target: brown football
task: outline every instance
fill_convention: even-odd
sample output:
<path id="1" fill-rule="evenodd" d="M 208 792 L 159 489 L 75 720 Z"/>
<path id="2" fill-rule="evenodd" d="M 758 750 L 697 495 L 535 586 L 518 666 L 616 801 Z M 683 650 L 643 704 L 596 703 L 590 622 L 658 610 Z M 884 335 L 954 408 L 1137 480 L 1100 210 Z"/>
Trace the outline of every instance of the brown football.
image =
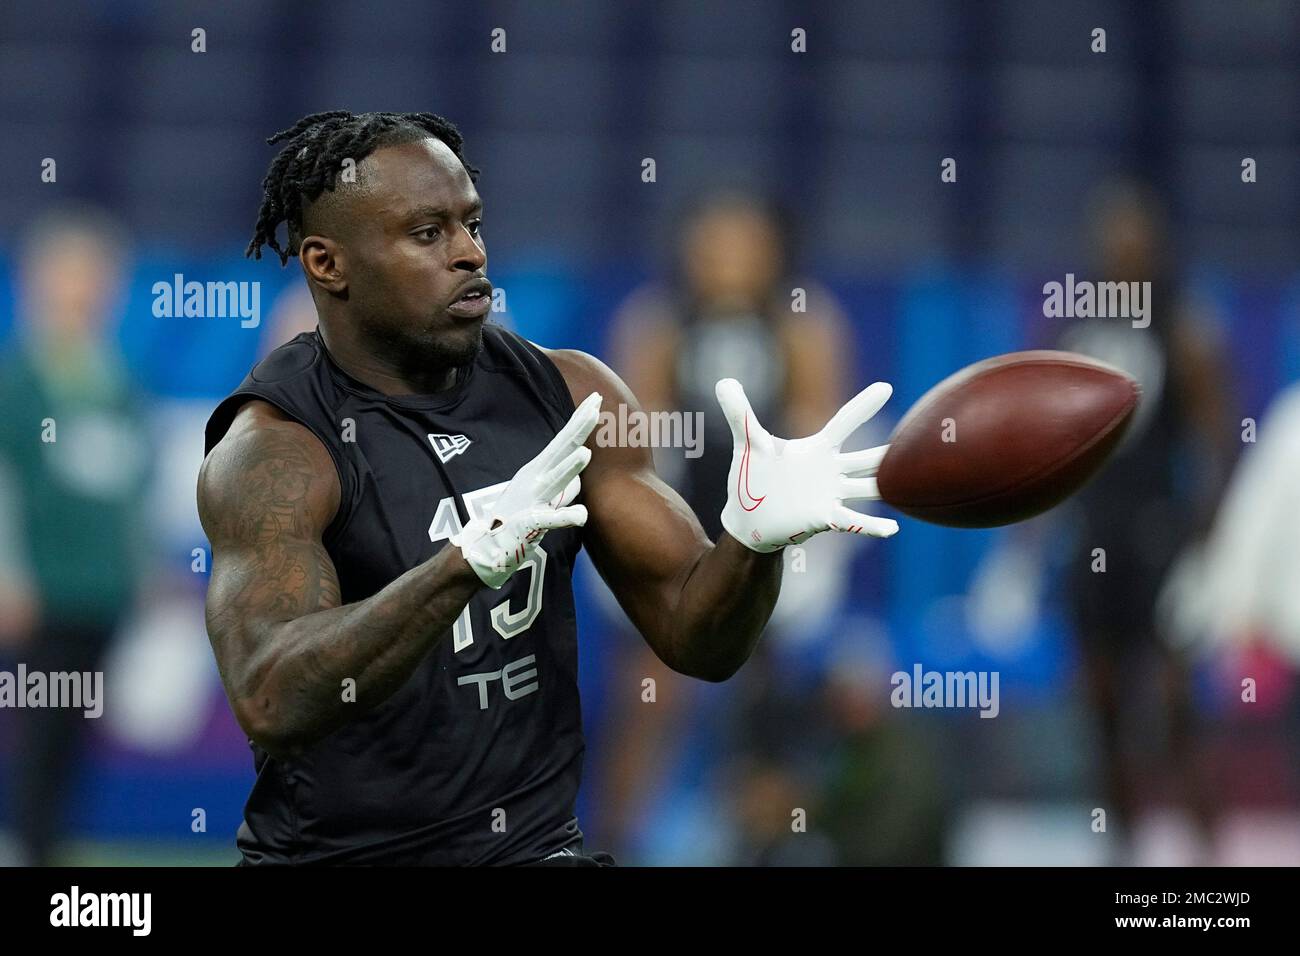
<path id="1" fill-rule="evenodd" d="M 1045 511 L 1075 492 L 1097 471 L 1118 444 L 1132 418 L 1141 393 L 1136 380 L 1110 365 L 1072 352 L 1037 350 L 1011 353 L 987 359 L 960 370 L 929 390 L 899 422 L 877 475 L 880 498 L 903 513 L 931 523 L 959 527 L 992 527 L 1020 521 Z"/>

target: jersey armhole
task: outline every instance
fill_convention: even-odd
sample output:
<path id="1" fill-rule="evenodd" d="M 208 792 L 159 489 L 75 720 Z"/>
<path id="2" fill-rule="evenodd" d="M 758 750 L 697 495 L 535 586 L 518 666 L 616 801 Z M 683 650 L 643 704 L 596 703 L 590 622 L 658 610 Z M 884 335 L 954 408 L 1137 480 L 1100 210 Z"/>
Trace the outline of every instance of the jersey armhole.
<path id="1" fill-rule="evenodd" d="M 521 341 L 534 353 L 549 379 L 557 401 L 563 420 L 567 421 L 576 409 L 576 404 L 573 400 L 568 384 L 554 361 L 543 351 L 541 346 L 521 336 Z"/>

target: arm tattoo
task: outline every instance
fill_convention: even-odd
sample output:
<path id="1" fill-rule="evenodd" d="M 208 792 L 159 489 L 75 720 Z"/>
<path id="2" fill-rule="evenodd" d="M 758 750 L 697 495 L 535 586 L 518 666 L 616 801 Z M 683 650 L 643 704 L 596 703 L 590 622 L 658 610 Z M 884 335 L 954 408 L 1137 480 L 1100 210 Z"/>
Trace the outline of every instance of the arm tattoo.
<path id="1" fill-rule="evenodd" d="M 260 729 L 265 741 L 289 751 L 316 740 L 384 700 L 404 684 L 424 656 L 449 629 L 481 583 L 456 550 L 446 548 L 365 600 L 343 606 L 336 570 L 319 536 L 329 516 L 321 482 L 329 480 L 305 443 L 315 438 L 270 426 L 238 438 L 232 448 L 214 451 L 200 479 L 200 509 L 215 551 L 207 608 L 208 630 L 230 701 L 245 728 Z M 342 701 L 341 680 L 355 679 L 357 704 Z"/>
<path id="2" fill-rule="evenodd" d="M 252 543 L 252 556 L 244 587 L 230 599 L 235 611 L 259 610 L 269 619 L 289 620 L 309 612 L 339 606 L 339 585 L 323 544 L 315 540 L 307 494 L 314 476 L 306 455 L 294 442 L 278 438 L 266 446 L 263 458 L 251 466 L 229 519 L 235 539 Z"/>

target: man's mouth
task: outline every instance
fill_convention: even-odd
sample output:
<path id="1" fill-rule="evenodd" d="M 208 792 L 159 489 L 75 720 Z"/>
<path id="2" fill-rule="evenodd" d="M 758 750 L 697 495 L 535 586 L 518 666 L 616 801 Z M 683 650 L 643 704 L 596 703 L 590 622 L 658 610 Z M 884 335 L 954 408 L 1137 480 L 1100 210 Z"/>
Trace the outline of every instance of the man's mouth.
<path id="1" fill-rule="evenodd" d="M 459 317 L 476 318 L 485 315 L 491 309 L 491 285 L 485 280 L 476 280 L 462 294 L 449 305 L 448 311 Z"/>

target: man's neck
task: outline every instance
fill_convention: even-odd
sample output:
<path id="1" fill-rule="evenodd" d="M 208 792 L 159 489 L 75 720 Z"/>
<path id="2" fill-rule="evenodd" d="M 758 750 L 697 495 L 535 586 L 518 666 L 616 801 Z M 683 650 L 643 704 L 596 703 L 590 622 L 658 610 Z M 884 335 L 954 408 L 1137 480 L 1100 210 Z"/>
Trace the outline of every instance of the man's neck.
<path id="1" fill-rule="evenodd" d="M 410 368 L 403 368 L 374 352 L 359 348 L 352 342 L 339 343 L 328 337 L 322 325 L 319 332 L 332 360 L 348 375 L 387 396 L 435 394 L 455 387 L 460 367 L 435 367 L 425 364 Z"/>

